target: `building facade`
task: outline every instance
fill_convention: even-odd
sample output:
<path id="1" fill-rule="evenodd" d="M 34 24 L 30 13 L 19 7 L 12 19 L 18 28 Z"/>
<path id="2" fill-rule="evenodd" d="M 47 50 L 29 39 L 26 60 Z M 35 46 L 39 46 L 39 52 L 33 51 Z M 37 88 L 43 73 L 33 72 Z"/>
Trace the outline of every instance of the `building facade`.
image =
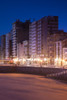
<path id="1" fill-rule="evenodd" d="M 47 37 L 48 33 L 53 33 L 58 31 L 58 17 L 56 16 L 47 16 L 49 17 L 44 17 L 41 19 L 37 21 L 35 21 L 30 24 L 29 31 L 29 53 L 30 57 L 34 57 L 34 58 L 39 56 L 40 57 L 47 57 Z"/>
<path id="2" fill-rule="evenodd" d="M 36 22 L 34 22 L 30 24 L 29 29 L 29 55 L 32 56 L 32 57 L 37 55 L 37 43 L 36 39 L 37 41 L 36 28 Z"/>
<path id="3" fill-rule="evenodd" d="M 29 56 L 29 42 L 26 40 L 21 43 L 18 43 L 17 46 L 17 55 L 18 59 L 22 59 L 30 57 Z"/>
<path id="4" fill-rule="evenodd" d="M 62 45 L 60 41 L 61 41 L 67 38 L 67 33 L 61 30 L 57 32 L 52 34 L 49 33 L 48 35 L 47 42 L 47 47 L 48 57 L 50 61 L 50 64 L 54 64 L 54 60 L 58 57 L 58 52 L 61 59 L 62 58 L 61 54 L 62 50 Z M 61 52 L 58 51 L 59 49 L 60 51 Z M 55 45 L 56 43 L 56 47 Z M 58 41 L 60 42 L 57 42 Z"/>
<path id="5" fill-rule="evenodd" d="M 12 31 L 12 50 L 13 58 L 17 57 L 17 45 L 18 43 L 22 43 L 22 41 L 27 40 L 29 40 L 29 28 L 30 20 L 25 21 L 27 22 L 22 22 L 18 20 L 14 23 L 13 22 Z"/>
<path id="6" fill-rule="evenodd" d="M 56 60 L 55 58 L 56 62 L 55 60 L 55 65 L 60 66 L 62 66 L 67 65 L 67 38 L 65 39 L 64 39 L 60 41 L 56 41 L 55 46 L 56 50 L 55 48 L 56 52 L 55 50 L 55 56 Z"/>
<path id="7" fill-rule="evenodd" d="M 5 53 L 6 47 L 5 49 L 6 46 L 5 41 L 6 37 L 7 36 L 4 35 L 0 36 L 0 59 L 3 60 L 5 59 Z"/>
<path id="8" fill-rule="evenodd" d="M 13 31 L 9 32 L 10 33 L 6 34 L 6 42 L 5 40 L 6 44 L 5 55 L 6 60 L 7 59 L 11 59 L 12 57 L 12 39 L 11 32 Z"/>

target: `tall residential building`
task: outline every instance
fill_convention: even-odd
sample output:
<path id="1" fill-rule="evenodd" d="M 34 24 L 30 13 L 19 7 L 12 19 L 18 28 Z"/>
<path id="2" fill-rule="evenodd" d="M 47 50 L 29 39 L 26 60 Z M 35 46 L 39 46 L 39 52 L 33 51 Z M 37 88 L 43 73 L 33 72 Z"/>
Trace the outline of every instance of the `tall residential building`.
<path id="1" fill-rule="evenodd" d="M 29 55 L 32 56 L 36 56 L 37 54 L 37 40 L 36 42 L 37 38 L 36 27 L 36 20 L 35 22 L 31 23 L 29 27 Z"/>
<path id="2" fill-rule="evenodd" d="M 44 17 L 41 19 L 37 21 L 35 21 L 30 24 L 29 31 L 29 54 L 31 57 L 35 57 L 40 56 L 47 57 L 47 37 L 48 33 L 54 33 L 58 31 L 58 16 L 47 16 L 49 17 Z"/>
<path id="3" fill-rule="evenodd" d="M 12 58 L 12 39 L 11 32 L 13 31 L 9 32 L 10 33 L 6 34 L 6 43 L 5 54 L 5 58 L 8 59 Z"/>
<path id="4" fill-rule="evenodd" d="M 18 20 L 14 23 L 13 22 L 12 29 L 12 45 L 13 51 L 12 49 L 13 58 L 17 57 L 17 44 L 20 43 L 25 40 L 29 40 L 29 28 L 30 20 L 26 20 L 26 22 L 22 22 Z"/>

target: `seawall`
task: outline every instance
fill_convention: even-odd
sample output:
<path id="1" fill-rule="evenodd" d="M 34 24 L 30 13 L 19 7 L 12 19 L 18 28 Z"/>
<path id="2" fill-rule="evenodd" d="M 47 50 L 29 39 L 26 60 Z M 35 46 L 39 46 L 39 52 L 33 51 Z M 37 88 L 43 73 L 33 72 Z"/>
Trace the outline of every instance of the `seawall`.
<path id="1" fill-rule="evenodd" d="M 0 66 L 0 73 L 22 73 L 29 74 L 42 75 L 48 78 L 52 78 L 62 80 L 67 81 L 67 69 L 57 68 L 51 68 L 37 67 L 31 67 L 33 66 L 29 67 L 23 66 L 24 67 L 14 66 Z"/>

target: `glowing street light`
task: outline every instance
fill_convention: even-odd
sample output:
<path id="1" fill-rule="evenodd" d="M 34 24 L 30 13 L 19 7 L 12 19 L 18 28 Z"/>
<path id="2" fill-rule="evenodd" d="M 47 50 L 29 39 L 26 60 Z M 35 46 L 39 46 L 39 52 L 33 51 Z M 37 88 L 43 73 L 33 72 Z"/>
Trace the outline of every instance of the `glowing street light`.
<path id="1" fill-rule="evenodd" d="M 44 58 L 44 61 L 47 61 L 47 58 Z"/>
<path id="2" fill-rule="evenodd" d="M 14 58 L 13 60 L 15 64 L 16 63 L 18 62 L 18 58 Z"/>

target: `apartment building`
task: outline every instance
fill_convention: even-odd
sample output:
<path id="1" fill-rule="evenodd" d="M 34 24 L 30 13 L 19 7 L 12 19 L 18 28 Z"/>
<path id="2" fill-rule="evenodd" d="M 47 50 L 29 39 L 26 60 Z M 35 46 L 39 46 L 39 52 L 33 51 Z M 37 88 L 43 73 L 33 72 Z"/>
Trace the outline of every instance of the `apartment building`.
<path id="1" fill-rule="evenodd" d="M 55 58 L 57 58 L 56 54 L 55 54 L 57 51 L 56 50 L 58 46 L 58 43 L 55 42 L 59 41 L 59 46 L 60 48 L 57 49 L 60 49 L 60 53 L 62 52 L 62 49 L 61 49 L 61 42 L 60 41 L 64 40 L 65 39 L 67 38 L 67 33 L 61 30 L 59 30 L 58 32 L 52 34 L 51 33 L 48 34 L 48 38 L 47 38 L 47 52 L 48 52 L 48 57 L 50 59 L 50 64 L 54 64 L 54 60 L 55 60 Z M 56 43 L 56 46 L 55 46 L 55 43 Z M 56 46 L 57 46 L 57 47 Z M 61 55 L 60 56 L 61 56 Z M 60 58 L 61 58 L 61 57 Z"/>
<path id="2" fill-rule="evenodd" d="M 14 24 L 13 22 L 12 29 L 12 50 L 13 58 L 17 57 L 17 44 L 20 43 L 25 40 L 29 40 L 29 28 L 30 20 L 26 20 L 26 22 L 22 22 L 19 20 L 17 20 Z"/>
<path id="3" fill-rule="evenodd" d="M 55 52 L 55 59 L 56 57 L 55 61 L 55 65 L 57 65 L 61 66 L 62 64 L 62 66 L 67 65 L 67 38 L 59 41 L 57 41 L 55 43 L 55 49 L 56 47 Z"/>
<path id="4" fill-rule="evenodd" d="M 5 59 L 5 49 L 6 51 L 5 46 L 6 48 L 5 41 L 6 37 L 7 36 L 4 35 L 0 36 L 0 59 L 3 60 Z"/>
<path id="5" fill-rule="evenodd" d="M 53 33 L 58 31 L 58 16 L 46 16 L 48 17 L 43 17 L 43 18 L 37 21 L 32 22 L 29 27 L 29 53 L 30 57 L 39 57 L 37 56 L 42 57 L 47 57 L 47 37 L 48 33 L 52 33 L 53 35 Z"/>
<path id="6" fill-rule="evenodd" d="M 6 36 L 5 43 L 6 41 L 5 53 L 5 59 L 11 59 L 12 57 L 12 32 L 11 34 L 12 31 L 6 34 Z"/>

